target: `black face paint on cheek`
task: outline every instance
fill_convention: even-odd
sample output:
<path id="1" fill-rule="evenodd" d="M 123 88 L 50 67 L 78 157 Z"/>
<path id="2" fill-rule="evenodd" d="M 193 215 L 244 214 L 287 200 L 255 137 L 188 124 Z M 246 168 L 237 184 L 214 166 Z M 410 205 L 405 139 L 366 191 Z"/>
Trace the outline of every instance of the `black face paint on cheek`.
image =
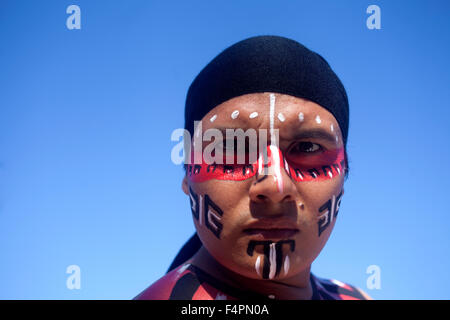
<path id="1" fill-rule="evenodd" d="M 331 179 L 333 176 L 332 170 L 331 166 L 323 166 L 322 169 L 323 173 L 325 176 L 329 176 Z"/>
<path id="2" fill-rule="evenodd" d="M 221 222 L 223 214 L 223 212 L 219 206 L 213 202 L 211 198 L 207 194 L 203 195 L 197 195 L 189 186 L 189 194 L 191 206 L 191 210 L 194 217 L 198 222 L 201 226 L 204 223 L 207 228 L 219 239 L 223 226 Z"/>
<path id="3" fill-rule="evenodd" d="M 319 171 L 315 168 L 311 168 L 313 169 L 308 169 L 308 171 L 311 177 L 313 177 L 315 179 L 320 175 Z"/>
<path id="4" fill-rule="evenodd" d="M 190 199 L 191 209 L 193 215 L 198 222 L 199 219 L 199 198 L 197 194 L 193 192 L 191 188 L 189 186 L 189 195 Z"/>
<path id="5" fill-rule="evenodd" d="M 225 165 L 227 164 L 223 165 L 223 173 L 226 174 L 233 174 L 235 169 L 233 165 Z"/>
<path id="6" fill-rule="evenodd" d="M 215 164 L 210 164 L 212 165 L 208 165 L 207 167 L 207 171 L 209 174 L 210 170 L 213 170 L 210 172 L 214 173 L 216 169 L 217 165 Z"/>
<path id="7" fill-rule="evenodd" d="M 254 171 L 253 166 L 251 165 L 244 165 L 243 169 L 242 170 L 242 175 L 244 175 L 244 176 L 248 174 L 251 171 L 253 175 Z"/>
<path id="8" fill-rule="evenodd" d="M 194 165 L 194 169 L 193 174 L 199 174 L 201 170 L 201 166 L 199 165 Z"/>
<path id="9" fill-rule="evenodd" d="M 223 211 L 213 202 L 207 194 L 205 194 L 205 215 L 206 227 L 211 230 L 212 233 L 219 239 L 220 239 L 220 235 L 223 227 L 221 220 L 223 215 Z"/>
<path id="10" fill-rule="evenodd" d="M 304 176 L 300 169 L 294 169 L 295 173 L 298 179 L 299 178 L 303 180 Z"/>
<path id="11" fill-rule="evenodd" d="M 343 192 L 341 191 L 337 197 L 333 195 L 331 199 L 330 199 L 322 205 L 319 209 L 319 213 L 325 211 L 325 212 L 319 215 L 318 226 L 318 236 L 320 237 L 321 233 L 332 223 L 333 219 L 337 217 L 337 216 L 342 198 L 342 196 Z"/>
<path id="12" fill-rule="evenodd" d="M 288 244 L 292 253 L 295 249 L 295 240 L 281 240 L 277 242 L 274 242 L 270 240 L 262 241 L 255 240 L 251 240 L 248 245 L 247 252 L 248 256 L 253 256 L 254 251 L 256 246 L 263 246 L 263 253 L 264 257 L 262 273 L 261 274 L 260 269 L 259 256 L 255 265 L 256 271 L 258 275 L 262 276 L 263 279 L 272 279 L 280 273 L 283 262 L 283 253 L 282 248 L 284 244 Z M 289 259 L 287 255 L 284 261 L 284 268 L 286 274 L 289 267 Z"/>

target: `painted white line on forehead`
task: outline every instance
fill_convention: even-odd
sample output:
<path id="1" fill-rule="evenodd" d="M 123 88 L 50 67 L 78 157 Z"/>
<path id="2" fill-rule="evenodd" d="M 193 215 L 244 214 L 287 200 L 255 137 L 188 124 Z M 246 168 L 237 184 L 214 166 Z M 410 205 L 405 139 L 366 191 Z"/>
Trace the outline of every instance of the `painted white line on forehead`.
<path id="1" fill-rule="evenodd" d="M 330 126 L 331 131 L 334 132 L 334 127 L 332 123 Z"/>
<path id="2" fill-rule="evenodd" d="M 210 118 L 210 122 L 214 122 L 216 120 L 217 116 L 218 115 L 214 115 Z"/>
<path id="3" fill-rule="evenodd" d="M 231 117 L 232 119 L 236 119 L 239 115 L 239 111 L 237 110 L 236 110 L 232 112 Z"/>
<path id="4" fill-rule="evenodd" d="M 278 142 L 275 136 L 274 131 L 274 125 L 275 103 L 275 94 L 270 94 L 270 134 L 271 140 L 269 148 L 270 148 L 271 156 L 273 160 L 274 178 L 277 183 L 277 187 L 279 192 L 283 192 L 283 180 L 281 172 L 281 162 L 278 145 L 277 144 Z"/>
<path id="5" fill-rule="evenodd" d="M 272 92 L 270 95 L 270 102 L 269 111 L 270 119 L 269 117 L 270 125 L 270 130 L 271 144 L 274 143 L 274 121 L 275 103 L 275 96 Z"/>
<path id="6" fill-rule="evenodd" d="M 256 118 L 258 116 L 258 112 L 254 112 L 250 114 L 249 117 L 251 119 Z"/>

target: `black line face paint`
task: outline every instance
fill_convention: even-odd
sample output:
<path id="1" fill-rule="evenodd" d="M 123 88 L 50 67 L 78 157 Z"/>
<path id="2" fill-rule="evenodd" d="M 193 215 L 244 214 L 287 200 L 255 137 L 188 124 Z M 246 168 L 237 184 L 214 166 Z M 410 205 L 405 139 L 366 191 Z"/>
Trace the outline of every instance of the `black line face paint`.
<path id="1" fill-rule="evenodd" d="M 275 242 L 268 240 L 261 241 L 255 240 L 251 240 L 248 245 L 247 252 L 248 256 L 253 256 L 254 251 L 256 246 L 263 246 L 263 254 L 264 258 L 263 262 L 262 271 L 261 273 L 261 260 L 259 255 L 255 263 L 255 269 L 258 275 L 265 279 L 272 279 L 280 274 L 281 268 L 283 264 L 284 269 L 284 273 L 287 274 L 289 270 L 289 257 L 287 254 L 283 262 L 283 245 L 288 245 L 291 252 L 295 251 L 295 240 L 288 239 L 290 240 L 282 240 Z"/>
<path id="2" fill-rule="evenodd" d="M 193 192 L 191 188 L 189 186 L 189 193 L 191 208 L 192 213 L 196 220 L 199 220 L 199 198 L 197 194 Z"/>
<path id="3" fill-rule="evenodd" d="M 341 191 L 337 197 L 333 195 L 331 199 L 330 199 L 322 205 L 319 209 L 318 231 L 318 235 L 320 238 L 320 236 L 325 229 L 332 223 L 333 219 L 337 217 L 337 216 L 342 198 L 342 196 L 343 192 Z"/>
<path id="4" fill-rule="evenodd" d="M 223 212 L 211 199 L 206 193 L 204 199 L 205 206 L 204 204 L 205 223 L 206 227 L 220 240 L 220 236 L 223 226 L 221 222 L 221 217 L 223 216 Z"/>
<path id="5" fill-rule="evenodd" d="M 197 195 L 189 186 L 189 194 L 191 206 L 191 210 L 194 217 L 200 225 L 205 225 L 219 240 L 223 226 L 221 222 L 223 214 L 223 212 L 219 206 L 215 203 L 212 200 L 207 194 L 203 195 Z"/>

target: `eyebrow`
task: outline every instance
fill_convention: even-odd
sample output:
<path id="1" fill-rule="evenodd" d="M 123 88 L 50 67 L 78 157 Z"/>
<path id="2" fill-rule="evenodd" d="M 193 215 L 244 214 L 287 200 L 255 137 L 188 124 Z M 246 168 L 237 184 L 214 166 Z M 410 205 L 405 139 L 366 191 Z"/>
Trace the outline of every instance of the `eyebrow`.
<path id="1" fill-rule="evenodd" d="M 325 140 L 331 143 L 336 143 L 336 136 L 323 129 L 317 128 L 318 129 L 313 129 L 303 130 L 300 132 L 296 133 L 292 138 L 296 140 L 308 138 L 313 138 Z"/>

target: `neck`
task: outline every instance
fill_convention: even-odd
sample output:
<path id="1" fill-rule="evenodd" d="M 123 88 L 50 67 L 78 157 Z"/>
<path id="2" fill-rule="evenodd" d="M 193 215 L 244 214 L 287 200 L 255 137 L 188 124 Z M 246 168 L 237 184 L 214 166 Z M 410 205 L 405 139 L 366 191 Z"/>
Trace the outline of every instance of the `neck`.
<path id="1" fill-rule="evenodd" d="M 252 291 L 264 295 L 283 300 L 304 300 L 311 299 L 313 292 L 310 281 L 310 266 L 294 276 L 287 278 L 270 280 L 256 279 L 245 277 L 226 268 L 214 259 L 204 247 L 202 246 L 192 259 L 192 264 L 198 267 L 217 279 L 231 286 L 248 291 Z"/>

